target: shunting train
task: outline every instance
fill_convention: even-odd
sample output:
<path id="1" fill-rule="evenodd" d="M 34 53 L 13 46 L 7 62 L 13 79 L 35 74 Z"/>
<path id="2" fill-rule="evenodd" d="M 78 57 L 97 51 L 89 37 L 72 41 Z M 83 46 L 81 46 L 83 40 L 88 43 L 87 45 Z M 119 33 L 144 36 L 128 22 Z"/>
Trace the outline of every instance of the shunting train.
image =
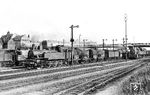
<path id="1" fill-rule="evenodd" d="M 120 49 L 121 50 L 106 50 L 95 48 L 83 48 L 85 49 L 75 48 L 73 50 L 73 64 L 71 64 L 71 52 L 70 48 L 66 48 L 59 46 L 53 50 L 34 50 L 34 59 L 29 59 L 27 58 L 28 50 L 21 50 L 21 52 L 16 52 L 16 50 L 10 50 L 4 49 L 6 50 L 1 50 L 0 57 L 1 58 L 0 61 L 2 64 L 0 65 L 7 66 L 12 66 L 16 65 L 23 66 L 27 68 L 36 67 L 55 67 L 65 65 L 81 64 L 88 63 L 97 62 L 106 60 L 111 59 L 118 59 L 125 58 L 126 51 L 125 53 L 125 51 Z M 146 51 L 136 47 L 132 46 L 128 46 L 127 57 L 130 59 L 134 59 L 144 56 L 148 55 Z M 17 58 L 17 62 L 16 60 Z"/>

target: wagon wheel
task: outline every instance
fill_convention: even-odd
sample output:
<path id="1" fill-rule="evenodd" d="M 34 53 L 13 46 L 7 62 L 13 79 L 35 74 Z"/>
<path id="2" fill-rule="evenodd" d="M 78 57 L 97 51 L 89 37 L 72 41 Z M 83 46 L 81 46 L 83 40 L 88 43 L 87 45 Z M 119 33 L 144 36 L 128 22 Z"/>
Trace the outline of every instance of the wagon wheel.
<path id="1" fill-rule="evenodd" d="M 60 61 L 58 61 L 57 67 L 62 66 L 63 66 L 61 59 Z"/>
<path id="2" fill-rule="evenodd" d="M 46 63 L 44 65 L 45 67 L 49 67 L 48 62 L 46 59 L 44 63 Z"/>
<path id="3" fill-rule="evenodd" d="M 66 66 L 68 65 L 68 62 L 67 61 L 63 61 L 63 65 Z"/>
<path id="4" fill-rule="evenodd" d="M 25 63 L 26 62 L 21 62 L 21 67 L 22 65 L 25 69 L 26 68 Z"/>
<path id="5" fill-rule="evenodd" d="M 29 70 L 31 69 L 30 65 L 27 61 L 24 63 L 24 67 Z"/>
<path id="6" fill-rule="evenodd" d="M 54 62 L 53 61 L 49 61 L 49 67 L 54 67 Z"/>
<path id="7" fill-rule="evenodd" d="M 42 60 L 40 60 L 39 64 L 41 68 L 44 68 L 44 61 Z"/>
<path id="8" fill-rule="evenodd" d="M 58 66 L 58 62 L 56 61 L 54 61 L 54 67 L 57 67 Z"/>
<path id="9" fill-rule="evenodd" d="M 60 62 L 61 66 L 63 66 L 64 65 L 62 59 Z"/>
<path id="10" fill-rule="evenodd" d="M 78 65 L 78 60 L 74 60 L 74 64 L 77 65 Z"/>
<path id="11" fill-rule="evenodd" d="M 89 63 L 89 59 L 86 59 L 85 62 L 87 65 Z"/>
<path id="12" fill-rule="evenodd" d="M 55 67 L 59 67 L 59 61 L 55 61 Z"/>
<path id="13" fill-rule="evenodd" d="M 50 61 L 47 61 L 47 64 L 50 69 L 51 65 Z"/>
<path id="14" fill-rule="evenodd" d="M 58 65 L 57 61 L 54 61 L 53 63 L 53 67 L 57 67 L 57 63 Z"/>
<path id="15" fill-rule="evenodd" d="M 33 69 L 37 69 L 37 65 L 38 66 L 37 62 L 34 62 L 33 67 Z"/>

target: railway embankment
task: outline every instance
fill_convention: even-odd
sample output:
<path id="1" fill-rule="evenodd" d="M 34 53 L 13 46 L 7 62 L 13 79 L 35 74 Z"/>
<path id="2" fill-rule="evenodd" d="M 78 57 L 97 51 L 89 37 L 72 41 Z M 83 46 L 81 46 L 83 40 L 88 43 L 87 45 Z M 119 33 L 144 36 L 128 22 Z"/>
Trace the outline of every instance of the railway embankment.
<path id="1" fill-rule="evenodd" d="M 109 85 L 104 89 L 102 91 L 102 89 L 97 92 L 97 93 L 91 95 L 150 95 L 150 63 L 146 64 L 148 65 L 143 66 L 143 67 L 136 70 L 126 76 L 121 78 L 116 82 L 114 82 Z"/>

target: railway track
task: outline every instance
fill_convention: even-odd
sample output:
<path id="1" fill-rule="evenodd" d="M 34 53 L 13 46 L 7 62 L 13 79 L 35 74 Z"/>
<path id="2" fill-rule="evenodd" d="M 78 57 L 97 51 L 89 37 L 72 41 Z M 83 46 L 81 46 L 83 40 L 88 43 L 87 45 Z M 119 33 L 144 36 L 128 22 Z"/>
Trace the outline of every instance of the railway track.
<path id="1" fill-rule="evenodd" d="M 125 62 L 118 63 L 115 61 L 111 62 L 107 62 L 97 63 L 85 64 L 77 65 L 69 67 L 60 67 L 54 68 L 48 69 L 50 68 L 45 69 L 35 70 L 22 70 L 18 69 L 20 70 L 8 71 L 0 72 L 0 80 L 4 80 L 16 78 L 20 78 L 21 76 L 21 78 L 26 77 L 39 75 L 52 73 L 64 71 L 79 69 L 93 67 L 101 67 L 105 69 L 106 68 L 113 66 L 116 66 L 127 65 L 123 63 Z M 132 64 L 133 61 L 129 61 L 128 64 Z"/>
<path id="2" fill-rule="evenodd" d="M 28 85 L 34 84 L 38 83 L 51 81 L 64 78 L 74 76 L 81 75 L 87 73 L 91 73 L 93 72 L 105 70 L 118 67 L 126 65 L 122 63 L 113 65 L 102 66 L 104 67 L 98 66 L 88 67 L 84 68 L 80 68 L 72 70 L 67 70 L 59 72 L 54 72 L 52 73 L 48 71 L 42 70 L 43 72 L 40 71 L 40 73 L 38 72 L 18 73 L 5 75 L 1 75 L 0 78 L 1 82 L 0 80 L 0 91 L 5 90 L 12 89 L 10 88 L 15 88 Z M 130 62 L 128 65 L 132 65 Z"/>
<path id="3" fill-rule="evenodd" d="M 81 67 L 85 67 L 86 64 L 86 67 L 93 66 L 99 65 L 97 66 L 102 65 L 110 64 L 115 63 L 122 62 L 126 61 L 123 59 L 121 60 L 112 60 L 99 62 L 93 63 L 87 63 L 83 64 L 73 65 L 71 67 L 73 69 L 80 67 L 83 68 Z M 22 67 L 18 66 L 17 67 L 13 67 L 11 68 L 16 70 L 10 70 L 2 71 L 1 70 L 0 75 L 5 74 L 15 73 L 19 72 L 23 72 L 30 71 Z M 66 68 L 70 69 L 70 66 L 63 66 L 59 67 L 54 67 L 50 68 L 50 67 L 47 69 L 51 68 L 49 69 L 55 69 L 60 68 L 58 69 L 62 68 L 60 69 L 65 68 Z M 21 69 L 20 70 L 20 68 L 21 68 Z M 44 69 L 45 69 L 45 68 L 44 67 Z"/>
<path id="4" fill-rule="evenodd" d="M 104 85 L 105 87 L 108 83 L 113 81 L 118 78 L 122 77 L 136 69 L 140 68 L 140 67 L 149 62 L 148 60 L 148 62 L 144 62 L 140 64 L 136 64 L 129 67 L 118 69 L 115 70 L 111 72 L 106 74 L 103 76 L 98 77 L 95 79 L 91 80 L 87 82 L 85 82 L 79 85 L 71 87 L 71 88 L 65 90 L 55 94 L 53 95 L 91 95 L 95 90 L 96 92 L 96 89 L 104 88 Z"/>
<path id="5" fill-rule="evenodd" d="M 60 93 L 60 92 L 65 90 L 74 86 L 76 86 L 86 81 L 87 82 L 97 79 L 97 77 L 99 78 L 100 76 L 109 74 L 113 71 L 114 72 L 118 72 L 117 69 L 122 69 L 126 67 L 127 68 L 132 67 L 130 66 L 134 64 L 132 63 L 136 61 L 132 61 L 125 64 L 124 63 L 124 62 L 116 64 L 103 66 L 103 67 L 97 64 L 93 64 L 91 68 L 91 66 L 89 63 L 88 66 L 78 67 L 73 67 L 74 69 L 70 68 L 72 69 L 67 70 L 57 72 L 58 69 L 45 74 L 45 70 L 41 70 L 44 72 L 37 76 L 38 73 L 42 71 L 37 71 L 36 74 L 33 70 L 34 73 L 26 77 L 23 77 L 23 78 L 20 76 L 16 78 L 17 77 L 13 77 L 13 78 L 9 76 L 11 78 L 6 77 L 4 77 L 9 79 L 5 80 L 1 80 L 0 83 L 0 91 L 3 91 L 7 93 L 7 90 L 12 90 L 17 88 L 20 89 L 20 87 L 28 86 L 31 90 L 30 85 L 35 85 L 35 88 L 40 87 L 40 90 L 42 90 L 46 88 L 53 87 L 52 89 L 55 89 L 55 90 L 51 91 L 51 93 Z M 22 91 L 22 92 L 18 94 L 13 94 L 16 95 L 21 95 L 21 93 L 25 93 L 29 91 Z M 69 84 L 65 87 L 63 87 L 62 83 L 63 84 Z M 139 64 L 140 62 L 139 60 L 135 65 Z M 41 85 L 41 84 L 45 87 L 41 87 L 37 85 Z M 4 93 L 3 93 L 3 95 L 8 95 Z M 57 87 L 57 91 L 56 89 L 54 88 Z M 30 71 L 27 73 L 31 72 L 33 71 Z M 11 76 L 14 74 L 12 73 L 10 74 L 12 74 Z M 48 94 L 46 95 L 50 95 L 52 94 Z M 65 95 L 67 94 L 63 94 L 61 95 Z M 6 74 L 1 74 L 4 75 Z M 58 95 L 60 94 L 55 94 Z M 47 83 L 48 81 L 48 85 Z M 99 74 L 100 73 L 102 74 Z"/>

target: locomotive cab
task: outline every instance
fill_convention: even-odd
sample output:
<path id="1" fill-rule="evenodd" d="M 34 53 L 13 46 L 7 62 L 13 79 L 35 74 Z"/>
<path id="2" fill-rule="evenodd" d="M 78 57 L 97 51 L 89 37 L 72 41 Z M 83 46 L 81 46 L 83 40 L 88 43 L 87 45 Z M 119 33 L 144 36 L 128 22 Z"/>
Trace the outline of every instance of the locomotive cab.
<path id="1" fill-rule="evenodd" d="M 134 59 L 139 58 L 138 51 L 139 53 L 139 49 L 138 48 L 133 46 L 134 45 L 130 45 L 129 47 L 128 45 L 128 50 L 129 48 L 128 53 L 128 58 L 130 59 Z"/>

